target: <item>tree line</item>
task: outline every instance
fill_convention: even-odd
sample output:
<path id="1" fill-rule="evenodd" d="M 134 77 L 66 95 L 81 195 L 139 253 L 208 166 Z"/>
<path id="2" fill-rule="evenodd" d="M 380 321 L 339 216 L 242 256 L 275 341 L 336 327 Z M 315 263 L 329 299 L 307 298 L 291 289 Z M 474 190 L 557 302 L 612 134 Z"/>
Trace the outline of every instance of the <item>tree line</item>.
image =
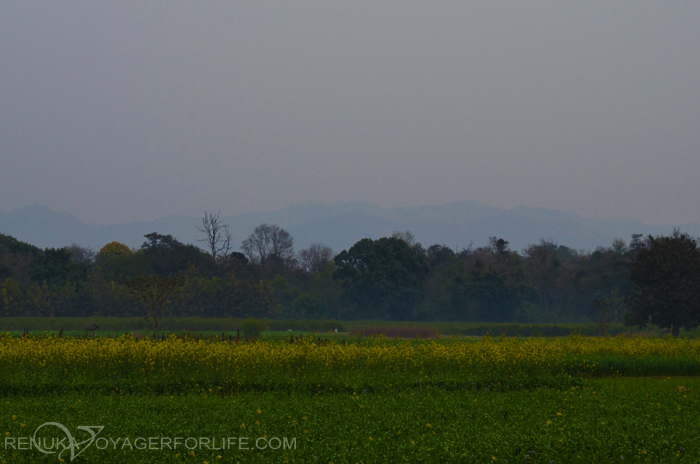
<path id="1" fill-rule="evenodd" d="M 424 248 L 409 231 L 378 239 L 363 239 L 337 254 L 321 243 L 295 253 L 293 237 L 282 227 L 261 223 L 236 251 L 227 225 L 221 222 L 218 214 L 205 213 L 199 230 L 202 238 L 198 246 L 182 243 L 173 236 L 150 232 L 137 250 L 118 242 L 110 242 L 97 251 L 74 244 L 64 248 L 43 250 L 0 233 L 0 314 L 4 316 L 142 316 L 148 309 L 144 299 L 134 297 L 135 280 L 146 277 L 177 278 L 178 290 L 170 295 L 164 308 L 172 316 L 354 320 L 361 319 L 482 322 L 586 322 L 643 324 L 650 323 L 677 327 L 700 325 L 699 293 L 700 261 L 697 241 L 677 231 L 670 237 L 632 236 L 629 242 L 618 238 L 609 246 L 590 251 L 578 251 L 545 239 L 520 251 L 510 249 L 508 240 L 491 236 L 488 246 L 453 248 L 439 243 Z"/>

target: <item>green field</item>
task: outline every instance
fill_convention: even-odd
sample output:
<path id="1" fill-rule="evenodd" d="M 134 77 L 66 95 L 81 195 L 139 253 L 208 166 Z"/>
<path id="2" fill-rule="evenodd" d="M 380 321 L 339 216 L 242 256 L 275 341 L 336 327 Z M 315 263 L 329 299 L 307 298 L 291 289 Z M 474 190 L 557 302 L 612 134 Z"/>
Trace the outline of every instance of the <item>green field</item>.
<path id="1" fill-rule="evenodd" d="M 507 338 L 411 340 L 356 336 L 328 335 L 328 343 L 318 343 L 318 336 L 289 344 L 287 332 L 267 335 L 255 343 L 237 342 L 214 332 L 193 337 L 188 333 L 162 341 L 123 335 L 118 338 L 60 338 L 50 333 L 25 336 L 0 335 L 0 463 L 60 462 L 58 456 L 27 448 L 35 431 L 48 442 L 67 437 L 57 426 L 39 427 L 48 422 L 62 423 L 78 442 L 91 436 L 82 426 L 104 426 L 87 448 L 74 449 L 75 462 L 115 463 L 240 462 L 312 463 L 450 462 L 617 463 L 700 463 L 700 340 L 628 337 Z M 69 448 L 60 457 L 71 463 Z"/>
<path id="2" fill-rule="evenodd" d="M 686 379 L 623 379 L 588 380 L 583 387 L 566 390 L 544 389 L 515 392 L 458 391 L 448 393 L 432 387 L 389 394 L 346 394 L 296 395 L 284 393 L 251 393 L 226 396 L 197 395 L 140 397 L 131 395 L 72 394 L 65 396 L 11 397 L 2 399 L 0 428 L 11 437 L 23 436 L 44 422 L 53 421 L 72 425 L 103 425 L 105 437 L 119 438 L 158 437 L 248 437 L 248 449 L 196 450 L 142 450 L 110 446 L 100 452 L 93 444 L 75 462 L 131 463 L 210 462 L 368 463 L 389 462 L 533 462 L 540 463 L 643 462 L 647 463 L 674 462 L 694 463 L 700 461 L 700 404 L 695 393 L 677 392 L 679 384 L 695 391 L 700 383 Z M 31 450 L 1 450 L 1 459 L 7 462 L 56 462 L 57 458 Z M 255 441 L 262 436 L 295 439 L 295 449 L 256 450 Z"/>

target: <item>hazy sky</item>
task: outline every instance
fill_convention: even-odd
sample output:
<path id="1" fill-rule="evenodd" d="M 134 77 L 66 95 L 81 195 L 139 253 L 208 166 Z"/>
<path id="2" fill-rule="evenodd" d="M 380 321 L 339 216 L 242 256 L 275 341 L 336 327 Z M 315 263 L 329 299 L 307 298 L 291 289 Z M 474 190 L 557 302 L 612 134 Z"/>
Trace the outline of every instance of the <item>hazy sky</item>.
<path id="1" fill-rule="evenodd" d="M 269 211 L 300 202 L 366 201 L 383 206 L 410 206 L 472 200 L 499 207 L 534 206 L 557 209 L 595 218 L 636 219 L 652 224 L 700 222 L 700 5 L 698 1 L 511 2 L 305 1 L 8 1 L 0 2 L 0 211 L 32 204 L 45 204 L 97 224 L 150 219 L 173 213 L 200 216 L 205 209 L 229 214 Z"/>

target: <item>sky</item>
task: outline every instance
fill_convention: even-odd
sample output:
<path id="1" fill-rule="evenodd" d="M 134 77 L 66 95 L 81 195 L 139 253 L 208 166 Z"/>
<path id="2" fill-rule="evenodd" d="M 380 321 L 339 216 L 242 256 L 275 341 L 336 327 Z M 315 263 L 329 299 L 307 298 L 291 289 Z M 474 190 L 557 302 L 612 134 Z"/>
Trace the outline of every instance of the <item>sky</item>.
<path id="1" fill-rule="evenodd" d="M 498 207 L 528 206 L 555 209 L 592 218 L 636 220 L 655 225 L 700 222 L 700 2 L 616 1 L 552 2 L 274 1 L 89 1 L 0 1 L 0 211 L 37 203 L 71 213 L 91 224 L 108 224 L 153 219 L 174 213 L 200 217 L 203 211 L 221 210 L 224 215 L 269 211 L 304 202 L 368 202 L 384 207 L 429 205 L 471 200 Z"/>

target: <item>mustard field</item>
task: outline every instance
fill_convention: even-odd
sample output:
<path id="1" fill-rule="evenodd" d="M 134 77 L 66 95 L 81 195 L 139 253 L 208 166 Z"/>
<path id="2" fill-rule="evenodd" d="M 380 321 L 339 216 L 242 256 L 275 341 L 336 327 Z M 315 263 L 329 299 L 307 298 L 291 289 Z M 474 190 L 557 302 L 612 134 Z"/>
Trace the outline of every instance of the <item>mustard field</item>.
<path id="1" fill-rule="evenodd" d="M 305 391 L 311 393 L 323 392 L 386 391 L 432 386 L 446 390 L 472 389 L 505 390 L 576 385 L 584 378 L 618 376 L 694 376 L 700 374 L 700 340 L 577 337 L 522 339 L 505 338 L 470 341 L 449 340 L 403 341 L 376 337 L 345 344 L 334 341 L 319 343 L 318 339 L 247 343 L 213 339 L 208 341 L 171 337 L 164 341 L 138 340 L 131 337 L 86 339 L 46 337 L 4 337 L 0 338 L 0 393 L 30 395 L 59 392 L 99 390 L 109 392 L 140 393 L 200 393 L 223 394 L 246 391 Z"/>
<path id="2" fill-rule="evenodd" d="M 665 338 L 588 337 L 458 340 L 396 340 L 383 337 L 355 338 L 351 342 L 321 341 L 318 337 L 283 341 L 238 342 L 228 339 L 198 340 L 174 337 L 156 341 L 128 336 L 92 339 L 6 336 L 0 336 L 0 433 L 4 434 L 0 462 L 70 462 L 70 452 L 46 454 L 19 442 L 45 423 L 61 423 L 78 438 L 90 437 L 80 426 L 101 426 L 104 440 L 87 443 L 73 462 L 192 462 L 368 463 L 387 462 L 520 462 L 555 463 L 700 462 L 700 383 L 694 379 L 700 370 L 700 341 Z M 191 438 L 188 446 L 173 447 L 173 437 Z"/>

